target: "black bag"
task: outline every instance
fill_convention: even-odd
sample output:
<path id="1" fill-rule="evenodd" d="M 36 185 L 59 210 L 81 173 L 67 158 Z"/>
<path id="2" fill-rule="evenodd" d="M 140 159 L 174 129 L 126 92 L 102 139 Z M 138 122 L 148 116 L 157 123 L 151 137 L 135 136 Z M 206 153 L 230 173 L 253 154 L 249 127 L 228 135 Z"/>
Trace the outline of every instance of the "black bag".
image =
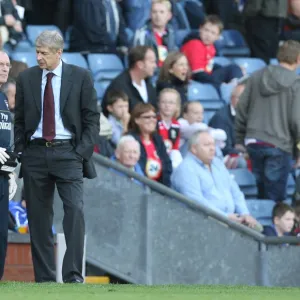
<path id="1" fill-rule="evenodd" d="M 11 152 L 7 151 L 6 153 L 9 155 L 9 159 L 3 164 L 0 163 L 0 174 L 7 174 L 12 173 L 15 169 L 17 165 L 17 164 L 16 160 L 18 156 L 15 152 Z"/>

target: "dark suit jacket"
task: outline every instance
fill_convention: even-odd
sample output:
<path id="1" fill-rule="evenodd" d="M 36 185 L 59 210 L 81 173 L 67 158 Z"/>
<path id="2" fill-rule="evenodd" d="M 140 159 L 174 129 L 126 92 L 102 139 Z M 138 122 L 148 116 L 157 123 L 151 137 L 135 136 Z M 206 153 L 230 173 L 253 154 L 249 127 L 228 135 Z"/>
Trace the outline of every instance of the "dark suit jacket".
<path id="1" fill-rule="evenodd" d="M 222 149 L 223 155 L 233 154 L 237 154 L 240 152 L 234 148 L 236 142 L 235 140 L 234 121 L 234 117 L 231 113 L 230 107 L 230 103 L 216 112 L 214 116 L 210 120 L 208 125 L 213 128 L 219 129 L 223 129 L 226 133 L 227 134 L 227 138 L 226 145 L 224 149 Z"/>
<path id="2" fill-rule="evenodd" d="M 102 106 L 102 110 L 105 116 L 108 116 L 107 103 L 107 96 L 109 91 L 113 90 L 117 90 L 117 91 L 121 90 L 125 93 L 126 93 L 129 99 L 129 112 L 131 112 L 133 108 L 136 104 L 142 102 L 143 104 L 143 100 L 139 93 L 137 89 L 133 86 L 131 77 L 130 76 L 129 70 L 125 70 L 113 80 L 106 90 L 101 106 Z M 154 88 L 150 82 L 150 80 L 145 80 L 148 94 L 148 102 L 151 103 L 155 108 L 157 101 L 156 92 Z"/>
<path id="3" fill-rule="evenodd" d="M 72 134 L 76 152 L 83 157 L 83 176 L 89 178 L 93 178 L 97 176 L 93 163 L 90 159 L 93 153 L 93 148 L 99 133 L 99 122 L 100 116 L 97 110 L 97 101 L 96 92 L 93 86 L 93 82 L 92 78 L 87 70 L 76 66 L 63 63 L 60 99 L 60 111 L 64 127 L 68 129 Z M 17 83 L 14 134 L 15 136 L 15 152 L 22 152 L 26 147 L 31 137 L 37 128 L 41 118 L 41 93 L 42 71 L 37 65 L 24 71 L 18 76 Z M 20 178 L 22 176 L 20 171 Z"/>

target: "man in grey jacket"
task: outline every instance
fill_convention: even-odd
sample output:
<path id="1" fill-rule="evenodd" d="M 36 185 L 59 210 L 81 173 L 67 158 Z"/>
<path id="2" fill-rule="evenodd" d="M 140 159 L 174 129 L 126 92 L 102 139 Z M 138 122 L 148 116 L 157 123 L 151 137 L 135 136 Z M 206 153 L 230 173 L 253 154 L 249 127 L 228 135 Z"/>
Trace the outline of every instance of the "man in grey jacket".
<path id="1" fill-rule="evenodd" d="M 269 66 L 255 73 L 248 79 L 245 90 L 241 97 L 236 109 L 235 127 L 237 148 L 243 148 L 245 144 L 251 160 L 253 171 L 257 181 L 258 186 L 259 198 L 264 199 L 271 199 L 277 201 L 285 201 L 286 193 L 287 178 L 292 166 L 292 155 L 295 154 L 296 161 L 296 166 L 300 166 L 300 77 L 296 75 L 296 70 L 300 63 L 300 43 L 295 41 L 286 41 L 279 49 L 277 57 L 280 65 L 273 66 Z"/>

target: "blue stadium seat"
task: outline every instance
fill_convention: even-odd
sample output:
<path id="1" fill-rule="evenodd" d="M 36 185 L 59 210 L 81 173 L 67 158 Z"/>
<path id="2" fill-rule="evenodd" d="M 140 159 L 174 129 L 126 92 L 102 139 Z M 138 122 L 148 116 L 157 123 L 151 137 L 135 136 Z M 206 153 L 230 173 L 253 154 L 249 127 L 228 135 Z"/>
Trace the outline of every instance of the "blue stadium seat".
<path id="1" fill-rule="evenodd" d="M 252 73 L 265 67 L 266 65 L 266 63 L 262 60 L 258 58 L 232 58 L 233 62 L 237 64 L 246 69 L 247 74 L 252 74 Z"/>
<path id="2" fill-rule="evenodd" d="M 277 59 L 278 58 L 274 58 L 270 59 L 270 62 L 268 62 L 272 65 L 278 65 L 279 63 Z"/>
<path id="3" fill-rule="evenodd" d="M 97 99 L 99 103 L 101 103 L 105 92 L 105 89 L 100 82 L 95 82 L 94 85 L 94 87 L 96 91 L 97 95 Z"/>
<path id="4" fill-rule="evenodd" d="M 35 52 L 35 47 L 33 47 L 33 46 L 29 41 L 25 40 L 24 41 L 20 41 L 16 46 L 13 51 L 16 52 Z"/>
<path id="5" fill-rule="evenodd" d="M 26 32 L 28 40 L 33 44 L 31 45 L 35 45 L 36 38 L 38 37 L 40 33 L 46 30 L 55 30 L 61 33 L 62 34 L 60 30 L 57 26 L 53 25 L 27 25 L 26 28 Z"/>
<path id="6" fill-rule="evenodd" d="M 224 99 L 225 103 L 230 103 L 231 97 L 232 92 L 234 88 L 236 85 L 232 83 L 226 84 L 227 83 L 222 83 L 220 87 L 221 97 L 223 101 Z"/>
<path id="7" fill-rule="evenodd" d="M 295 185 L 295 181 L 293 175 L 290 173 L 288 177 L 287 188 L 287 199 L 291 199 L 295 191 L 296 186 Z"/>
<path id="8" fill-rule="evenodd" d="M 88 65 L 84 57 L 79 53 L 63 53 L 62 56 L 62 60 L 66 63 L 75 65 L 83 68 L 88 69 Z"/>
<path id="9" fill-rule="evenodd" d="M 199 102 L 202 104 L 202 105 L 204 109 L 204 118 L 203 122 L 207 124 L 209 124 L 208 123 L 212 117 L 220 108 L 224 106 L 224 104 L 222 101 L 218 100 L 203 100 Z"/>
<path id="10" fill-rule="evenodd" d="M 247 45 L 242 35 L 239 31 L 235 30 L 224 30 L 221 35 L 218 41 L 216 41 L 215 45 L 219 56 L 232 56 L 230 57 L 239 56 L 250 56 L 250 50 Z"/>
<path id="11" fill-rule="evenodd" d="M 215 65 L 216 64 L 223 66 L 227 66 L 227 65 L 231 64 L 231 63 L 230 59 L 229 59 L 225 57 L 220 56 L 216 56 L 216 58 L 215 56 L 213 60 Z"/>
<path id="12" fill-rule="evenodd" d="M 105 83 L 106 81 L 106 83 L 111 81 L 123 71 L 124 67 L 119 57 L 113 54 L 89 54 L 88 57 L 88 61 L 89 67 L 91 70 L 93 74 L 95 81 L 99 81 Z"/>
<path id="13" fill-rule="evenodd" d="M 206 100 L 221 100 L 217 91 L 212 85 L 208 84 L 201 83 L 194 81 L 190 81 L 189 85 L 188 86 L 188 100 L 190 101 L 194 101 L 201 100 L 199 101 Z"/>
<path id="14" fill-rule="evenodd" d="M 64 50 L 67 50 L 68 51 L 70 47 L 70 41 L 71 33 L 73 26 L 69 26 L 66 31 L 65 33 L 64 42 Z"/>
<path id="15" fill-rule="evenodd" d="M 183 40 L 189 35 L 190 31 L 189 29 L 179 29 L 181 30 L 177 30 L 175 36 L 176 40 L 176 44 L 179 49 L 182 45 Z"/>
<path id="16" fill-rule="evenodd" d="M 255 218 L 263 225 L 272 225 L 272 211 L 275 204 L 275 202 L 271 200 L 255 199 L 249 199 L 246 201 L 248 209 L 251 215 Z"/>
<path id="17" fill-rule="evenodd" d="M 230 174 L 234 175 L 234 178 L 242 191 L 244 194 L 246 198 L 256 198 L 257 196 L 257 191 L 256 180 L 254 176 L 249 170 L 245 168 L 246 169 L 240 168 L 242 169 L 235 169 L 229 170 Z"/>
<path id="18" fill-rule="evenodd" d="M 182 2 L 178 2 L 176 3 L 177 13 L 177 18 L 180 23 L 183 27 L 180 27 L 186 29 L 191 30 L 190 24 L 187 17 L 184 7 L 184 3 Z"/>
<path id="19" fill-rule="evenodd" d="M 13 60 L 20 61 L 24 62 L 25 63 L 30 67 L 37 65 L 37 63 L 36 54 L 33 52 L 13 52 L 11 56 Z"/>

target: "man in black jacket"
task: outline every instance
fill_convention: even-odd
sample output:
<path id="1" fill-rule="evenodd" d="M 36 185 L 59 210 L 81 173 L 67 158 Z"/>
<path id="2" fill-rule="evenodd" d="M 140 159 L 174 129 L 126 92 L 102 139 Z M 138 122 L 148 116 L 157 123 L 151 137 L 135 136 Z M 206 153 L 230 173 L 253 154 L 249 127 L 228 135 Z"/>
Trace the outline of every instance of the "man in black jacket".
<path id="1" fill-rule="evenodd" d="M 125 48 L 127 49 L 128 45 L 127 36 L 125 30 L 125 23 L 118 3 L 114 0 L 75 0 L 73 6 L 74 10 L 73 21 L 73 26 L 70 44 L 70 51 L 75 52 L 84 52 L 82 51 L 100 53 L 116 53 L 117 46 L 122 53 L 122 51 L 126 52 Z"/>
<path id="2" fill-rule="evenodd" d="M 148 46 L 138 46 L 131 49 L 128 57 L 129 69 L 124 71 L 111 82 L 107 89 L 102 102 L 102 109 L 105 116 L 108 116 L 107 103 L 107 96 L 109 91 L 113 90 L 122 91 L 128 95 L 129 101 L 129 112 L 131 112 L 133 108 L 136 104 L 140 102 L 149 103 L 156 107 L 156 92 L 149 79 L 154 74 L 156 67 L 156 57 L 154 52 L 152 48 Z"/>
<path id="3" fill-rule="evenodd" d="M 83 177 L 93 178 L 97 176 L 91 158 L 99 131 L 99 122 L 100 116 L 97 110 L 97 100 L 92 78 L 87 70 L 61 62 L 61 58 L 63 46 L 63 39 L 57 31 L 43 31 L 36 41 L 36 48 L 37 60 L 39 65 L 28 69 L 20 74 L 17 81 L 15 119 L 15 152 L 22 153 L 21 160 L 21 166 L 24 179 L 24 189 L 27 202 L 27 208 L 31 241 L 32 256 L 36 282 L 43 282 L 56 281 L 54 243 L 52 232 L 53 214 L 53 200 L 55 185 L 63 202 L 64 210 L 64 216 L 63 225 L 67 247 L 62 270 L 64 282 L 77 283 L 83 283 L 82 271 L 85 224 L 83 210 Z"/>

